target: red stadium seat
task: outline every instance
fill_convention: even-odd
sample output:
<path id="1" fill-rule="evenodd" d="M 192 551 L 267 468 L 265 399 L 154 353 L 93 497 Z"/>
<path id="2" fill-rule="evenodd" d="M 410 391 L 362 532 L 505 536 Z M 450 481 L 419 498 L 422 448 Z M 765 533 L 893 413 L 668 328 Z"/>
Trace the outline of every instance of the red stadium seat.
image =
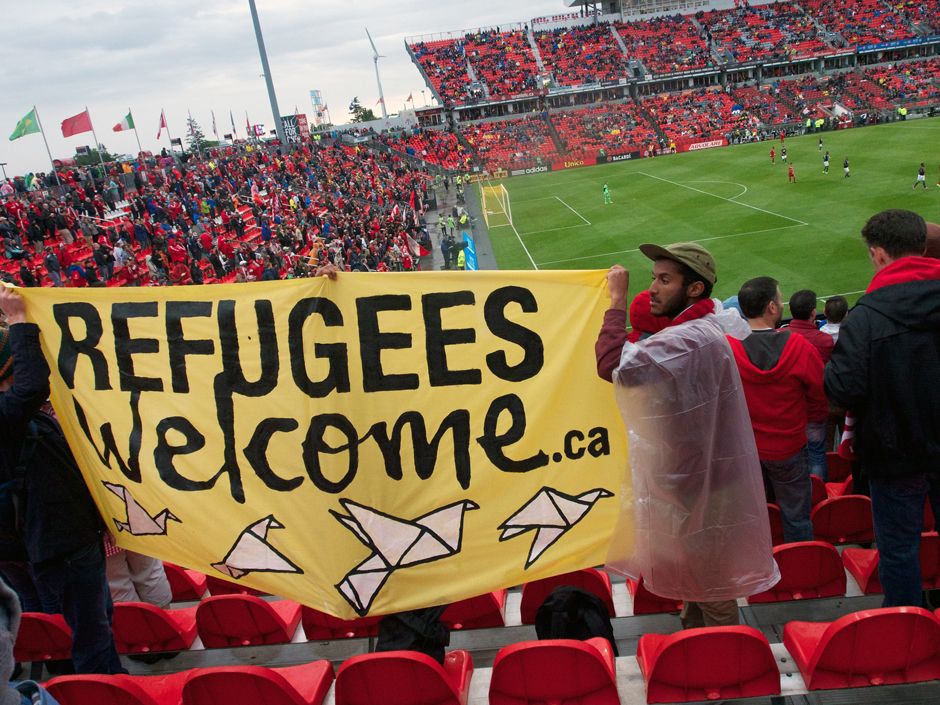
<path id="1" fill-rule="evenodd" d="M 534 624 L 537 611 L 544 601 L 555 588 L 563 586 L 573 586 L 594 594 L 606 603 L 610 617 L 616 616 L 612 596 L 610 579 L 607 574 L 593 568 L 589 568 L 544 579 L 525 584 L 522 588 L 520 611 L 522 624 Z"/>
<path id="2" fill-rule="evenodd" d="M 881 594 L 883 590 L 878 571 L 879 561 L 879 553 L 877 549 L 847 548 L 842 551 L 842 559 L 845 568 L 855 579 L 864 594 Z M 940 587 L 940 539 L 936 532 L 926 532 L 921 535 L 920 556 L 923 589 L 927 590 Z"/>
<path id="3" fill-rule="evenodd" d="M 845 480 L 838 482 L 826 482 L 826 492 L 827 498 L 832 498 L 852 494 L 854 489 L 854 478 L 850 475 Z"/>
<path id="4" fill-rule="evenodd" d="M 352 620 L 343 620 L 303 605 L 302 610 L 302 623 L 305 634 L 308 640 L 326 640 L 369 637 L 378 635 L 378 625 L 381 617 L 365 617 Z"/>
<path id="5" fill-rule="evenodd" d="M 758 630 L 747 626 L 726 626 L 691 629 L 669 635 L 647 634 L 640 637 L 637 653 L 637 659 L 647 685 L 647 703 L 681 702 L 764 696 L 780 694 L 779 671 L 767 640 Z"/>
<path id="6" fill-rule="evenodd" d="M 811 475 L 810 477 L 812 489 L 812 505 L 814 506 L 828 498 L 826 483 L 819 477 L 815 475 Z"/>
<path id="7" fill-rule="evenodd" d="M 860 495 L 846 495 L 825 500 L 814 507 L 811 513 L 815 539 L 835 544 L 860 543 L 871 543 L 874 539 L 870 498 Z"/>
<path id="8" fill-rule="evenodd" d="M 924 516 L 923 521 L 923 531 L 928 532 L 934 531 L 937 528 L 934 514 L 928 498 L 925 502 Z"/>
<path id="9" fill-rule="evenodd" d="M 195 571 L 182 568 L 173 564 L 164 562 L 164 569 L 171 588 L 173 601 L 198 601 L 205 595 L 207 588 L 207 576 Z"/>
<path id="10" fill-rule="evenodd" d="M 504 615 L 507 590 L 500 590 L 475 597 L 459 601 L 448 606 L 441 617 L 441 622 L 451 630 L 492 628 L 505 626 L 505 619 Z"/>
<path id="11" fill-rule="evenodd" d="M 781 580 L 769 590 L 748 597 L 749 604 L 840 596 L 844 596 L 846 591 L 846 580 L 844 568 L 838 552 L 831 544 L 819 540 L 786 544 L 774 547 L 773 554 L 781 573 Z"/>
<path id="12" fill-rule="evenodd" d="M 915 607 L 891 607 L 862 611 L 844 616 L 832 622 L 790 622 L 784 626 L 783 643 L 796 662 L 809 690 L 829 689 L 917 682 L 940 678 L 940 620 L 928 611 Z"/>
<path id="13" fill-rule="evenodd" d="M 494 661 L 489 692 L 489 705 L 551 704 L 556 705 L 618 705 L 620 701 L 617 690 L 614 657 L 609 643 L 604 638 L 595 638 L 584 641 L 572 640 L 543 640 L 513 644 L 500 649 Z"/>
<path id="14" fill-rule="evenodd" d="M 22 617 L 14 648 L 14 657 L 16 661 L 27 662 L 35 662 L 71 659 L 72 634 L 62 615 L 50 615 L 42 613 L 24 612 Z"/>
<path id="15" fill-rule="evenodd" d="M 45 685 L 50 694 L 62 705 L 179 705 L 183 687 L 191 672 L 188 671 L 164 676 L 94 675 L 71 675 L 54 678 Z"/>
<path id="16" fill-rule="evenodd" d="M 285 643 L 290 642 L 300 621 L 302 608 L 298 603 L 288 600 L 268 602 L 256 596 L 246 595 L 223 595 L 206 598 L 197 606 L 196 621 L 199 635 L 206 648 L 216 648 Z"/>
<path id="17" fill-rule="evenodd" d="M 838 482 L 844 480 L 851 475 L 851 461 L 841 457 L 837 452 L 826 452 L 827 466 L 827 474 L 829 482 Z"/>
<path id="18" fill-rule="evenodd" d="M 261 596 L 267 594 L 262 591 L 257 590 L 236 582 L 225 580 L 215 576 L 206 576 L 207 580 L 207 587 L 211 596 L 239 594 Z"/>
<path id="19" fill-rule="evenodd" d="M 275 669 L 256 666 L 234 666 L 200 669 L 192 672 L 182 690 L 182 705 L 257 705 L 321 705 L 334 679 L 333 667 L 329 661 L 319 660 L 307 664 Z"/>
<path id="20" fill-rule="evenodd" d="M 114 604 L 113 629 L 115 642 L 118 652 L 124 654 L 131 654 L 185 650 L 190 648 L 196 636 L 196 607 L 172 610 L 164 610 L 151 604 L 143 603 L 126 602 Z"/>
<path id="21" fill-rule="evenodd" d="M 768 503 L 768 511 L 771 533 L 772 545 L 776 546 L 784 543 L 782 515 L 779 505 L 772 503 Z"/>
<path id="22" fill-rule="evenodd" d="M 638 581 L 627 579 L 626 586 L 633 599 L 633 614 L 637 615 L 680 612 L 682 606 L 682 601 L 658 596 L 648 590 L 645 586 L 642 576 Z"/>
<path id="23" fill-rule="evenodd" d="M 458 650 L 447 653 L 443 666 L 425 653 L 407 651 L 394 651 L 361 655 L 347 659 L 338 670 L 334 695 L 336 705 L 466 705 L 473 668 L 472 659 L 467 651 Z"/>

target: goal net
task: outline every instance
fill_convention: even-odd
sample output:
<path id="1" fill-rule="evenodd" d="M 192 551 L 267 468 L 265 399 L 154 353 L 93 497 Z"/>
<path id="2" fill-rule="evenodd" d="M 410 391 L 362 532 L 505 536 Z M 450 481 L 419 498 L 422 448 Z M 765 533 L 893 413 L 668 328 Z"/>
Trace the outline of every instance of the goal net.
<path id="1" fill-rule="evenodd" d="M 510 198 L 508 192 L 502 184 L 487 184 L 481 184 L 482 207 L 484 218 L 488 228 L 513 225 Z"/>

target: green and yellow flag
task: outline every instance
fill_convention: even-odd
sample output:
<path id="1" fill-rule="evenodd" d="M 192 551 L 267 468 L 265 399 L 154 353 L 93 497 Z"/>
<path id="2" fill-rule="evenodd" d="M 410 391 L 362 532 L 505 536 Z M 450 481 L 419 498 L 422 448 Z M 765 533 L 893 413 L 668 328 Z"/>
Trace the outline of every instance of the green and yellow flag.
<path id="1" fill-rule="evenodd" d="M 40 130 L 35 108 L 28 112 L 17 124 L 12 134 L 10 135 L 9 140 L 12 141 L 28 134 L 40 132 Z"/>

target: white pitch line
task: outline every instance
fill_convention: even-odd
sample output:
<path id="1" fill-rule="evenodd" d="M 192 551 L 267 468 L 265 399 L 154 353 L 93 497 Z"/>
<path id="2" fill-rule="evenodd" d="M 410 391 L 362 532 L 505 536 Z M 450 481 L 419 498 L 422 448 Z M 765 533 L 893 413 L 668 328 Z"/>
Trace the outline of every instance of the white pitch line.
<path id="1" fill-rule="evenodd" d="M 569 226 L 559 226 L 561 227 L 547 229 L 521 233 L 521 236 L 526 237 L 563 230 L 584 227 L 590 225 L 590 223 L 580 223 Z"/>
<path id="2" fill-rule="evenodd" d="M 731 234 L 698 239 L 690 241 L 699 243 L 738 237 L 776 231 L 804 226 L 807 224 L 795 224 L 793 225 L 781 226 L 773 228 Z M 638 247 L 624 250 L 572 258 L 543 262 L 541 266 L 563 263 L 585 260 L 594 259 L 607 256 L 630 253 L 639 251 Z"/>
<path id="3" fill-rule="evenodd" d="M 752 205 L 731 200 L 731 199 L 713 194 L 703 190 L 699 189 L 677 182 L 650 174 L 646 172 L 635 172 L 637 173 L 669 184 L 690 190 L 738 205 L 781 218 L 786 219 L 804 226 L 809 223 L 794 218 L 777 213 Z"/>
<path id="4" fill-rule="evenodd" d="M 534 269 L 537 270 L 539 269 L 538 265 L 535 263 L 529 251 L 515 227 L 511 220 L 509 224 L 513 231 L 516 235 L 517 239 L 522 247 Z"/>
<path id="5" fill-rule="evenodd" d="M 570 210 L 582 220 L 586 225 L 591 225 L 591 222 L 586 219 L 582 215 L 563 200 L 556 195 L 555 198 L 566 207 Z"/>
<path id="6" fill-rule="evenodd" d="M 733 201 L 738 198 L 744 195 L 748 192 L 748 188 L 744 185 L 737 182 L 733 182 L 712 180 L 698 180 L 694 181 L 690 181 L 687 183 L 714 183 L 735 185 L 740 187 L 744 190 L 728 199 Z"/>

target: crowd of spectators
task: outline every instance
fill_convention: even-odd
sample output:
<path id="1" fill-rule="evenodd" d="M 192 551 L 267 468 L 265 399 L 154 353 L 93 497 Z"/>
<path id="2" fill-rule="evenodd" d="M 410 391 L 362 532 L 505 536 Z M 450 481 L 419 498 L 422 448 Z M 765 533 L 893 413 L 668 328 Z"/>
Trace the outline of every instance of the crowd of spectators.
<path id="1" fill-rule="evenodd" d="M 870 108 L 881 110 L 889 110 L 893 107 L 884 88 L 864 73 L 849 72 L 842 75 L 841 102 L 844 106 L 854 111 L 863 110 Z"/>
<path id="2" fill-rule="evenodd" d="M 636 103 L 631 101 L 625 103 L 607 104 L 578 109 L 552 113 L 550 119 L 556 130 L 567 154 L 573 157 L 593 155 L 602 150 L 609 154 L 628 152 L 646 152 L 658 142 L 657 134 Z"/>
<path id="3" fill-rule="evenodd" d="M 625 45 L 628 57 L 639 59 L 648 72 L 653 75 L 705 68 L 715 66 L 714 58 L 699 31 L 687 16 L 677 15 L 665 16 L 616 24 L 615 26 Z M 663 37 L 668 37 L 668 41 L 664 41 Z"/>
<path id="4" fill-rule="evenodd" d="M 521 29 L 501 32 L 498 28 L 466 35 L 464 43 L 464 51 L 478 78 L 486 83 L 492 98 L 509 97 L 535 91 L 537 86 L 536 77 L 539 71 L 525 31 Z"/>
<path id="5" fill-rule="evenodd" d="M 470 80 L 464 47 L 461 42 L 452 40 L 431 41 L 408 45 L 414 57 L 424 71 L 432 88 L 446 104 L 462 103 L 467 97 L 467 90 Z"/>
<path id="6" fill-rule="evenodd" d="M 890 101 L 897 106 L 914 107 L 940 101 L 940 58 L 934 57 L 926 61 L 903 64 L 871 67 L 865 70 L 865 74 L 884 89 Z"/>
<path id="7" fill-rule="evenodd" d="M 801 5 L 814 16 L 830 31 L 841 35 L 849 46 L 861 46 L 908 39 L 914 36 L 913 29 L 904 18 L 881 0 L 801 0 Z"/>
<path id="8" fill-rule="evenodd" d="M 391 132 L 379 136 L 380 141 L 392 149 L 423 160 L 431 164 L 455 171 L 465 170 L 472 166 L 473 156 L 459 140 L 455 133 L 441 130 L 417 129 L 400 132 Z"/>
<path id="9" fill-rule="evenodd" d="M 589 25 L 554 29 L 535 32 L 535 37 L 543 63 L 552 74 L 556 83 L 562 86 L 574 86 L 598 82 L 615 81 L 626 76 L 626 58 L 612 34 L 610 25 L 606 23 Z"/>
<path id="10" fill-rule="evenodd" d="M 795 108 L 799 114 L 801 120 L 809 119 L 824 118 L 828 116 L 824 109 L 830 107 L 835 100 L 840 98 L 839 90 L 841 86 L 840 82 L 811 75 L 806 75 L 798 79 L 777 81 L 773 85 L 773 91 L 778 98 Z"/>
<path id="11" fill-rule="evenodd" d="M 921 30 L 925 35 L 940 34 L 940 0 L 891 0 L 888 4 L 895 9 L 917 29 Z"/>
<path id="12" fill-rule="evenodd" d="M 778 101 L 771 86 L 764 86 L 751 85 L 730 88 L 730 94 L 737 104 L 750 115 L 765 125 L 777 125 L 795 121 L 796 117 L 794 112 Z"/>
<path id="13" fill-rule="evenodd" d="M 764 60 L 787 60 L 796 58 L 817 56 L 825 53 L 832 48 L 825 42 L 812 18 L 806 15 L 799 6 L 788 2 L 777 2 L 764 5 L 743 4 L 734 8 L 701 12 L 696 15 L 711 46 L 718 55 L 723 54 L 730 64 Z"/>
<path id="14" fill-rule="evenodd" d="M 725 91 L 718 89 L 699 89 L 676 94 L 665 94 L 651 97 L 644 100 L 643 105 L 671 142 L 687 141 L 691 139 L 711 140 L 724 138 L 734 129 L 748 125 L 748 116 L 742 111 L 736 110 L 734 101 Z"/>
<path id="15" fill-rule="evenodd" d="M 512 120 L 500 120 L 477 123 L 464 126 L 462 132 L 477 154 L 484 168 L 490 171 L 502 168 L 510 169 L 530 167 L 559 158 L 546 121 L 542 115 L 524 117 Z"/>
<path id="16" fill-rule="evenodd" d="M 275 146 L 240 146 L 217 149 L 185 161 L 169 157 L 134 164 L 133 177 L 136 189 L 122 192 L 121 170 L 114 164 L 106 174 L 98 167 L 64 169 L 58 174 L 63 185 L 55 189 L 29 192 L 19 182 L 3 184 L 3 216 L 0 221 L 4 257 L 0 263 L 5 278 L 27 286 L 48 285 L 93 286 L 182 284 L 282 279 L 309 275 L 319 264 L 332 263 L 342 270 L 378 271 L 415 269 L 422 246 L 431 244 L 423 223 L 431 175 L 406 163 L 398 155 L 358 146 L 310 142 L 286 156 Z"/>

